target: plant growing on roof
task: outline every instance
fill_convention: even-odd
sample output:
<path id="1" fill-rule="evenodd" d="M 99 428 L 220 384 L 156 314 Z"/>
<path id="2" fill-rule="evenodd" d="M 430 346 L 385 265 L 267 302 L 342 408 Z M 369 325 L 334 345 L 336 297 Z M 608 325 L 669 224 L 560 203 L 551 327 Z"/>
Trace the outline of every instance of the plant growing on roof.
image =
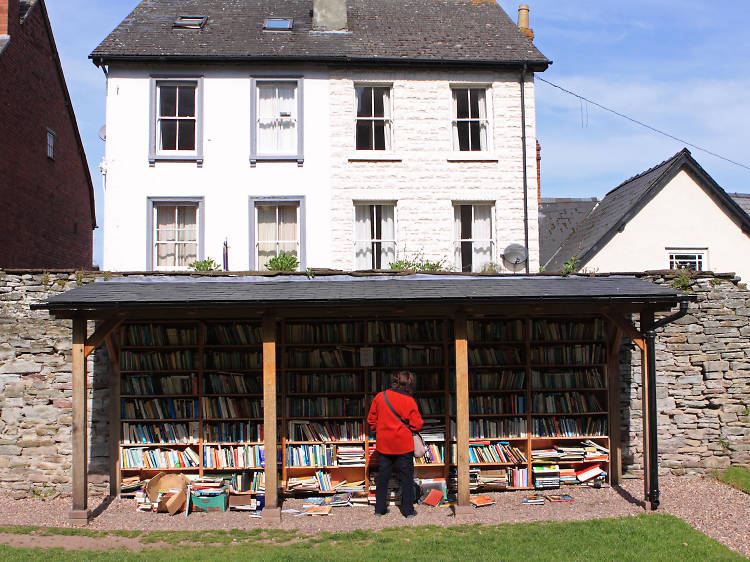
<path id="1" fill-rule="evenodd" d="M 390 269 L 395 270 L 424 271 L 431 272 L 446 271 L 445 262 L 444 258 L 437 261 L 432 261 L 425 258 L 421 253 L 410 257 L 406 256 L 401 258 L 390 264 Z"/>
<path id="2" fill-rule="evenodd" d="M 219 270 L 219 265 L 211 258 L 207 258 L 203 260 L 199 260 L 195 261 L 188 265 L 188 267 L 197 271 L 215 271 Z"/>
<path id="3" fill-rule="evenodd" d="M 292 254 L 281 251 L 278 255 L 272 258 L 265 264 L 265 268 L 270 271 L 274 271 L 293 272 L 297 270 L 299 266 L 299 260 Z"/>
<path id="4" fill-rule="evenodd" d="M 684 291 L 689 289 L 692 283 L 692 273 L 689 269 L 681 268 L 677 274 L 674 279 L 670 282 L 670 286 L 674 288 L 679 289 Z"/>
<path id="5" fill-rule="evenodd" d="M 575 273 L 580 269 L 580 264 L 579 260 L 576 256 L 572 256 L 563 266 L 562 273 L 561 272 L 562 277 L 568 277 L 571 273 Z"/>

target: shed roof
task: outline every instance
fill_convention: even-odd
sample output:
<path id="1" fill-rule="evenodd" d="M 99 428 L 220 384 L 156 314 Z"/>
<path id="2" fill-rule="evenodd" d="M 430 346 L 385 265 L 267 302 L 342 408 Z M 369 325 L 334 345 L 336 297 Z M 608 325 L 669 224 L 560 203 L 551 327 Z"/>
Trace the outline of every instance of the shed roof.
<path id="1" fill-rule="evenodd" d="M 493 0 L 347 0 L 348 24 L 346 32 L 321 32 L 313 30 L 312 19 L 313 0 L 142 0 L 133 11 L 89 56 L 96 62 L 118 59 L 137 60 L 280 60 L 360 62 L 412 62 L 441 63 L 453 61 L 465 64 L 528 64 L 531 70 L 544 70 L 550 63 Z M 208 16 L 207 24 L 200 30 L 172 29 L 178 16 Z M 263 22 L 268 18 L 294 18 L 291 32 L 264 31 Z"/>

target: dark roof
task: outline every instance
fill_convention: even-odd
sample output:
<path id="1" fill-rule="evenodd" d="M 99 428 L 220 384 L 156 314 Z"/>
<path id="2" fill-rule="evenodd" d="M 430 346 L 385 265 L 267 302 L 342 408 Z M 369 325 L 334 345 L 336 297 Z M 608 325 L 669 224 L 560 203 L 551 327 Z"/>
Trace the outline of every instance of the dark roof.
<path id="1" fill-rule="evenodd" d="M 685 148 L 667 160 L 627 180 L 608 193 L 587 217 L 583 219 L 544 266 L 548 272 L 559 272 L 571 257 L 576 256 L 583 267 L 592 258 L 665 186 L 671 181 L 680 170 L 685 169 L 691 173 L 708 194 L 744 231 L 750 235 L 750 217 L 713 179 L 693 158 L 689 150 Z"/>
<path id="2" fill-rule="evenodd" d="M 348 0 L 348 31 L 331 33 L 312 31 L 312 0 L 143 0 L 133 11 L 89 56 L 97 63 L 111 59 L 142 60 L 196 59 L 207 60 L 291 60 L 345 62 L 444 62 L 504 64 L 519 65 L 527 62 L 531 70 L 544 70 L 550 63 L 493 0 Z M 173 29 L 172 24 L 180 15 L 207 16 L 209 20 L 202 30 Z M 263 23 L 266 17 L 293 17 L 292 32 L 263 32 Z"/>
<path id="3" fill-rule="evenodd" d="M 575 226 L 579 224 L 597 204 L 598 200 L 594 198 L 541 198 L 538 210 L 540 263 L 546 263 L 569 235 Z"/>
<path id="4" fill-rule="evenodd" d="M 750 194 L 736 193 L 729 193 L 730 197 L 748 214 L 750 215 Z"/>
<path id="5" fill-rule="evenodd" d="M 55 296 L 33 308 L 54 311 L 115 311 L 131 309 L 178 308 L 253 307 L 267 307 L 334 306 L 473 303 L 478 304 L 518 304 L 524 302 L 567 303 L 600 302 L 673 304 L 686 298 L 673 288 L 626 276 L 560 278 L 548 276 L 520 277 L 415 276 L 409 277 L 374 277 L 337 279 L 275 278 L 262 280 L 243 278 L 228 281 L 222 278 L 204 279 L 95 282 Z"/>

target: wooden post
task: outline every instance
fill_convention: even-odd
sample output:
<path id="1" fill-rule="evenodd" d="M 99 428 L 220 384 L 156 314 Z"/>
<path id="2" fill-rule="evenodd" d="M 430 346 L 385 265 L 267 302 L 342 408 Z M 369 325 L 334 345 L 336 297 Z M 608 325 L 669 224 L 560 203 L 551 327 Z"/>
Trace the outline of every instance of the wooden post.
<path id="1" fill-rule="evenodd" d="M 72 509 L 69 515 L 70 522 L 86 524 L 90 515 L 87 506 L 87 408 L 87 381 L 85 347 L 87 332 L 87 322 L 85 318 L 75 317 L 73 321 L 72 346 L 72 411 L 73 415 L 72 428 Z"/>
<path id="2" fill-rule="evenodd" d="M 473 510 L 470 502 L 469 441 L 470 434 L 469 415 L 468 353 L 467 342 L 467 320 L 465 314 L 461 313 L 456 316 L 454 329 L 455 339 L 456 393 L 457 461 L 458 483 L 458 503 L 455 509 L 456 515 L 466 515 Z"/>
<path id="3" fill-rule="evenodd" d="M 649 497 L 650 483 L 650 465 L 648 452 L 650 444 L 649 433 L 649 417 L 648 396 L 649 384 L 648 361 L 649 359 L 647 347 L 643 346 L 641 356 L 641 364 L 642 386 L 641 390 L 642 412 L 642 436 L 644 484 L 644 500 L 648 501 Z M 640 314 L 640 330 L 643 335 L 653 326 L 654 316 L 652 311 L 642 311 Z"/>
<path id="4" fill-rule="evenodd" d="M 264 519 L 279 521 L 281 517 L 278 502 L 277 435 L 277 413 L 276 409 L 277 399 L 276 368 L 276 320 L 269 316 L 264 316 L 262 329 L 263 343 L 262 357 L 263 361 L 263 396 L 265 479 L 265 506 L 262 512 Z"/>
<path id="5" fill-rule="evenodd" d="M 111 333 L 106 338 L 109 360 L 108 373 L 110 379 L 109 383 L 110 435 L 110 496 L 115 497 L 119 496 L 121 479 L 120 466 L 120 398 L 121 378 L 119 358 L 119 350 Z"/>
<path id="6" fill-rule="evenodd" d="M 622 330 L 616 326 L 612 326 L 610 332 L 609 351 L 607 368 L 608 382 L 609 424 L 610 446 L 610 485 L 619 485 L 622 471 L 621 430 L 620 425 L 621 421 L 620 408 L 620 394 L 621 390 L 619 353 L 622 336 Z"/>

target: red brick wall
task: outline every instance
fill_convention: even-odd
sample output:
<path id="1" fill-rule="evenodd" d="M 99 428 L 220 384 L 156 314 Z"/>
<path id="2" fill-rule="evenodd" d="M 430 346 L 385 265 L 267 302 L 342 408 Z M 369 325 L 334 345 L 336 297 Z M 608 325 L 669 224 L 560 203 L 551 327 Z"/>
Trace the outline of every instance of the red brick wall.
<path id="1" fill-rule="evenodd" d="M 17 0 L 11 0 L 11 41 L 0 58 L 0 268 L 90 268 L 92 261 L 92 221 L 85 163 L 79 154 L 74 127 L 56 66 L 52 44 L 48 36 L 41 6 L 35 5 L 22 26 L 13 22 L 13 13 L 17 13 Z M 56 133 L 54 160 L 47 158 L 47 127 Z M 0 0 L 0 17 L 7 7 L 9 0 Z"/>

